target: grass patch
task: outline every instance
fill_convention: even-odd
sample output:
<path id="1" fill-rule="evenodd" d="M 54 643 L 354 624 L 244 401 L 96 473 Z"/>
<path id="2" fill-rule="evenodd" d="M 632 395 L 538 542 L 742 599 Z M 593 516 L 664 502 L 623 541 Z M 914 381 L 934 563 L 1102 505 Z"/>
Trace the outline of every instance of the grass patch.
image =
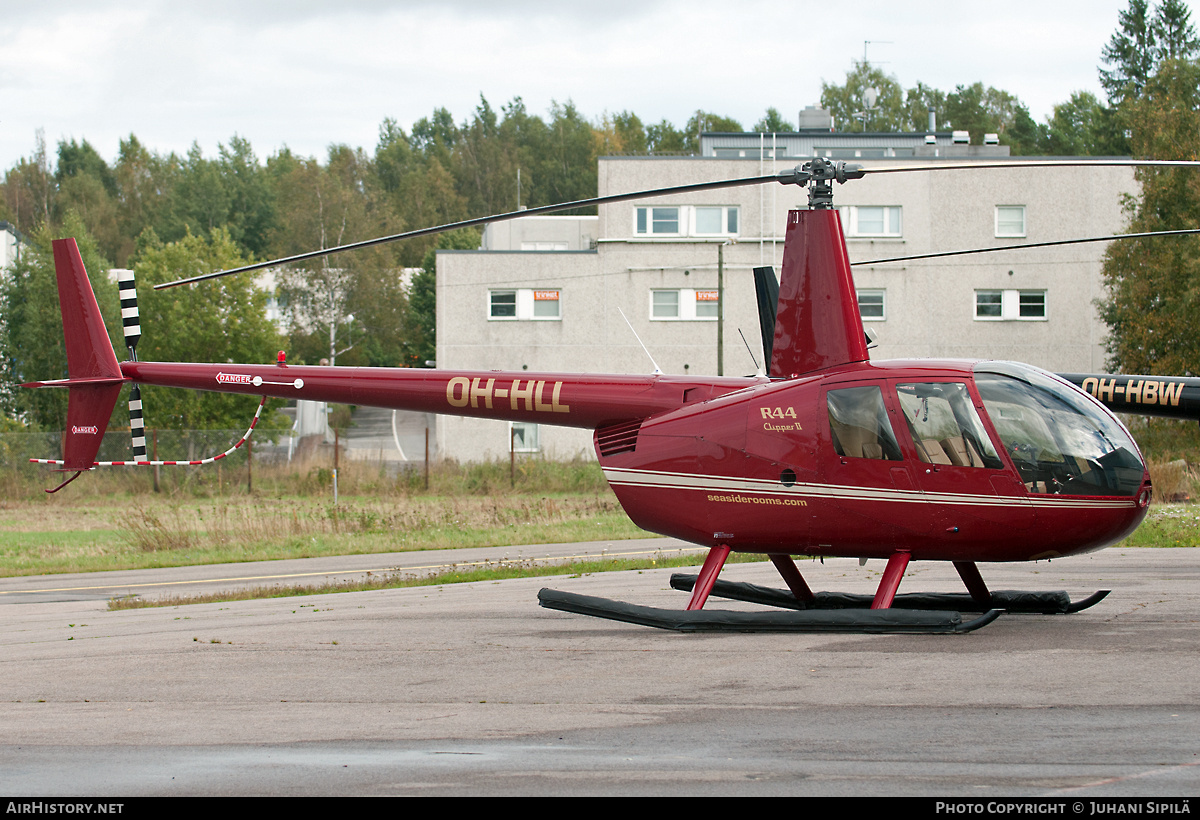
<path id="1" fill-rule="evenodd" d="M 1138 529 L 1120 545 L 1131 547 L 1170 548 L 1193 547 L 1200 546 L 1200 506 L 1184 504 L 1154 504 L 1150 508 L 1146 518 Z"/>
<path id="2" fill-rule="evenodd" d="M 427 575 L 412 573 L 391 573 L 358 580 L 315 585 L 272 585 L 190 596 L 171 595 L 149 599 L 133 596 L 109 599 L 109 611 L 129 609 L 302 596 L 464 583 L 493 582 L 507 579 L 564 575 L 576 577 L 604 572 L 628 571 L 697 566 L 702 564 L 706 553 L 700 552 L 676 556 L 657 554 L 653 557 L 634 559 L 627 558 L 597 559 L 564 563 L 540 563 L 532 561 L 508 562 L 488 562 L 484 566 L 460 569 L 452 568 L 443 572 Z M 726 563 L 748 563 L 768 560 L 765 555 L 732 553 Z"/>
<path id="3" fill-rule="evenodd" d="M 440 464 L 431 470 L 429 491 L 419 471 L 390 475 L 378 466 L 350 462 L 339 470 L 339 505 L 332 504 L 332 472 L 323 466 L 255 467 L 253 493 L 209 467 L 163 471 L 162 493 L 152 491 L 150 470 L 94 471 L 54 496 L 41 492 L 49 473 L 23 477 L 25 470 L 15 470 L 0 482 L 14 491 L 0 499 L 0 576 L 134 569 L 417 550 L 639 538 L 648 536 L 625 516 L 595 461 L 558 462 L 531 459 L 519 462 L 511 475 L 508 461 L 466 465 Z"/>
<path id="4" fill-rule="evenodd" d="M 368 497 L 343 498 L 338 506 L 315 499 L 246 497 L 204 500 L 145 497 L 93 507 L 70 506 L 47 516 L 43 507 L 8 504 L 0 531 L 0 576 L 7 576 L 181 566 L 404 551 L 642 538 L 649 535 L 629 521 L 610 491 L 603 494 L 556 496 L 413 497 L 384 500 Z"/>
<path id="5" fill-rule="evenodd" d="M 41 491 L 55 477 L 42 469 L 20 464 L 0 472 L 0 576 L 148 568 L 476 546 L 502 546 L 647 537 L 624 514 L 595 461 L 560 462 L 525 459 L 511 469 L 508 461 L 458 465 L 452 461 L 432 466 L 428 491 L 423 472 L 389 473 L 383 466 L 347 461 L 338 472 L 338 505 L 332 504 L 332 470 L 320 463 L 254 467 L 254 492 L 246 492 L 245 469 L 162 468 L 161 492 L 154 492 L 150 469 L 98 469 L 52 497 Z"/>

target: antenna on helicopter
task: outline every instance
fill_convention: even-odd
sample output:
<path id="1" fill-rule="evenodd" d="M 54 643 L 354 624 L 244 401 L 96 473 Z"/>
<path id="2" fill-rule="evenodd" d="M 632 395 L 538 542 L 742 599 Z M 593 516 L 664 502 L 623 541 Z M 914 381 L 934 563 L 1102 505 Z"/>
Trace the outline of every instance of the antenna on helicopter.
<path id="1" fill-rule="evenodd" d="M 648 349 L 620 307 L 617 307 L 618 311 L 627 324 L 637 340 L 642 347 L 654 367 L 653 372 L 654 375 L 661 375 L 663 372 L 659 367 L 650 353 Z"/>
<path id="2" fill-rule="evenodd" d="M 745 336 L 740 327 L 739 326 L 738 331 L 755 366 L 755 376 L 765 376 L 765 371 L 759 364 L 757 359 L 754 355 L 752 350 Z"/>

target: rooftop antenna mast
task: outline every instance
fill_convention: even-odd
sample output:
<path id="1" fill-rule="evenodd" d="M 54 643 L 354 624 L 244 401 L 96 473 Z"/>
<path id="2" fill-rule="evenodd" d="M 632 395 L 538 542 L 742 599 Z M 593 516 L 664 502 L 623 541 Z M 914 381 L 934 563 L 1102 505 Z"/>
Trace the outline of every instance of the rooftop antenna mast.
<path id="1" fill-rule="evenodd" d="M 876 41 L 864 40 L 864 52 L 863 61 L 864 65 L 868 64 L 868 46 L 873 43 L 876 44 L 894 44 L 894 41 Z"/>

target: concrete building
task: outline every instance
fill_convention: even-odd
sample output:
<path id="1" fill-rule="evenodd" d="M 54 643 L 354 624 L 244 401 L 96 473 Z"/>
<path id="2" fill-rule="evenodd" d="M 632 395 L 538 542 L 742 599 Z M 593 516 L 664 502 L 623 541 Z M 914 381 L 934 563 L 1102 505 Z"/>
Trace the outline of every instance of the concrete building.
<path id="1" fill-rule="evenodd" d="M 23 235 L 12 225 L 5 221 L 0 221 L 0 270 L 5 269 L 17 261 L 21 248 L 25 241 Z"/>
<path id="2" fill-rule="evenodd" d="M 724 266 L 724 375 L 752 374 L 762 356 L 751 271 L 759 265 L 781 266 L 786 211 L 807 206 L 806 190 L 772 183 L 602 206 L 597 217 L 518 221 L 488 229 L 482 250 L 437 253 L 438 367 L 443 368 L 649 374 L 656 364 L 667 374 L 717 374 L 718 263 Z M 903 255 L 1105 235 L 1123 230 L 1122 195 L 1136 191 L 1132 169 L 1041 165 L 1030 168 L 933 170 L 951 160 L 1007 155 L 1005 146 L 955 144 L 953 134 L 862 135 L 825 132 L 793 135 L 705 134 L 698 157 L 604 157 L 599 162 L 598 195 L 776 173 L 819 153 L 872 166 L 911 166 L 923 172 L 878 174 L 834 187 L 852 263 Z M 935 357 L 1014 359 L 1061 372 L 1102 371 L 1105 329 L 1093 303 L 1102 296 L 1103 243 L 896 263 L 859 264 L 853 269 L 864 321 L 877 338 L 873 359 Z M 594 457 L 589 432 L 452 417 L 438 417 L 439 453 L 460 460 L 507 457 L 510 445 L 551 458 Z"/>

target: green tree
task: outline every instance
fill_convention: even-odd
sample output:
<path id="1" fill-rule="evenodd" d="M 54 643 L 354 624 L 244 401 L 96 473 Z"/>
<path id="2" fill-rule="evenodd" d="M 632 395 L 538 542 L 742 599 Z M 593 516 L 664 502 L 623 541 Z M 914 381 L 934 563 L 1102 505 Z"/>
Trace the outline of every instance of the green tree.
<path id="1" fill-rule="evenodd" d="M 553 204 L 595 197 L 597 188 L 597 143 L 592 126 L 579 112 L 569 99 L 565 104 L 552 103 L 547 130 L 546 174 L 541 199 L 529 201 L 529 205 Z"/>
<path id="2" fill-rule="evenodd" d="M 187 276 L 240 266 L 248 261 L 226 230 L 216 230 L 207 238 L 189 235 L 175 242 L 162 243 L 150 229 L 140 239 L 133 261 L 138 290 L 142 335 L 138 351 L 141 360 L 264 363 L 273 362 L 283 340 L 266 314 L 268 295 L 253 283 L 252 274 L 239 274 L 199 284 L 154 291 L 151 286 Z M 148 426 L 187 429 L 227 429 L 244 426 L 256 410 L 258 399 L 248 396 L 146 386 L 142 388 Z M 265 413 L 260 425 L 279 426 L 274 413 Z M 278 407 L 282 401 L 272 401 L 267 409 Z"/>
<path id="3" fill-rule="evenodd" d="M 760 133 L 788 133 L 796 131 L 793 124 L 787 121 L 775 107 L 769 107 L 764 115 L 754 126 L 753 131 Z"/>
<path id="4" fill-rule="evenodd" d="M 688 121 L 683 132 L 684 144 L 684 150 L 693 154 L 698 154 L 700 134 L 705 132 L 728 133 L 739 133 L 744 131 L 743 127 L 737 120 L 701 110 L 697 110 Z"/>
<path id="5" fill-rule="evenodd" d="M 443 150 L 443 137 L 427 127 L 429 136 L 418 138 L 417 133 L 422 122 L 428 126 L 430 121 L 424 120 L 414 126 L 414 133 L 411 138 L 390 118 L 382 123 L 374 160 L 374 183 L 401 227 L 413 229 L 451 223 L 466 218 L 466 201 L 457 191 L 455 179 L 445 163 L 454 162 L 450 150 Z M 427 250 L 436 244 L 436 236 L 404 241 L 395 250 L 401 264 L 411 267 L 419 266 Z"/>
<path id="6" fill-rule="evenodd" d="M 167 235 L 174 220 L 172 212 L 174 199 L 173 195 L 180 172 L 180 159 L 174 154 L 163 156 L 150 152 L 132 133 L 128 139 L 120 141 L 117 161 L 114 167 L 117 195 L 117 218 L 122 243 L 113 260 L 120 267 L 125 267 L 135 248 L 137 238 L 144 229 L 153 227 L 160 235 Z"/>
<path id="7" fill-rule="evenodd" d="M 633 113 L 626 110 L 612 116 L 612 123 L 613 131 L 619 143 L 619 152 L 630 154 L 645 154 L 649 151 L 646 129 L 641 120 Z"/>
<path id="8" fill-rule="evenodd" d="M 59 142 L 55 181 L 57 188 L 54 211 L 55 221 L 61 223 L 67 211 L 74 211 L 88 231 L 97 241 L 105 258 L 112 260 L 117 258 L 123 243 L 118 217 L 116 177 L 105 161 L 85 138 L 80 145 L 73 140 Z"/>
<path id="9" fill-rule="evenodd" d="M 1154 72 L 1155 39 L 1148 0 L 1130 0 L 1129 8 L 1119 13 L 1119 27 L 1101 53 L 1103 63 L 1112 67 L 1100 70 L 1100 80 L 1108 97 L 1110 105 L 1117 106 L 1128 97 L 1139 96 L 1143 87 Z"/>
<path id="10" fill-rule="evenodd" d="M 943 119 L 945 115 L 946 101 L 946 93 L 919 82 L 906 92 L 905 102 L 907 130 L 919 132 L 925 132 L 929 130 L 928 116 L 930 108 L 934 111 L 936 129 L 945 129 Z"/>
<path id="11" fill-rule="evenodd" d="M 1090 92 L 1074 92 L 1066 102 L 1055 105 L 1046 127 L 1044 148 L 1047 154 L 1063 156 L 1111 156 L 1126 152 L 1128 148 L 1123 134 L 1119 131 L 1113 111 L 1107 108 Z"/>
<path id="12" fill-rule="evenodd" d="M 959 85 L 955 91 L 946 96 L 944 128 L 955 130 L 964 130 L 970 132 L 973 140 L 979 141 L 985 133 L 996 133 L 1001 144 L 1010 145 L 1013 154 L 1033 154 L 1038 152 L 1038 147 L 1044 140 L 1043 129 L 1035 123 L 1024 104 L 1012 94 L 977 82 L 969 86 Z"/>
<path id="13" fill-rule="evenodd" d="M 0 399 L 5 404 L 4 414 L 47 430 L 62 430 L 66 422 L 67 391 L 60 389 L 22 389 L 17 386 L 25 382 L 68 377 L 64 337 L 51 241 L 60 234 L 45 225 L 32 235 L 30 244 L 26 245 L 19 259 L 0 280 L 0 313 L 5 319 L 0 325 L 0 354 L 3 358 Z M 116 350 L 122 350 L 116 286 L 107 279 L 109 265 L 100 254 L 97 244 L 76 215 L 71 212 L 62 227 L 63 234 L 75 237 L 111 339 L 117 343 Z"/>
<path id="14" fill-rule="evenodd" d="M 1155 43 L 1154 56 L 1158 64 L 1168 60 L 1194 60 L 1200 47 L 1200 41 L 1190 20 L 1190 10 L 1182 0 L 1166 0 L 1156 9 L 1152 26 Z"/>
<path id="15" fill-rule="evenodd" d="M 43 131 L 39 129 L 36 134 L 36 146 L 32 157 L 20 159 L 14 167 L 6 172 L 4 183 L 4 198 L 8 214 L 15 225 L 26 234 L 34 234 L 39 227 L 50 224 L 57 189 L 46 148 Z"/>
<path id="16" fill-rule="evenodd" d="M 650 125 L 646 129 L 647 153 L 652 154 L 676 154 L 685 152 L 685 136 L 668 121 L 664 119 L 658 123 Z"/>
<path id="17" fill-rule="evenodd" d="M 1200 374 L 1200 338 L 1195 331 L 1195 318 L 1200 312 L 1200 241 L 1193 237 L 1164 237 L 1113 241 L 1106 254 L 1103 273 L 1109 296 L 1100 303 L 1101 316 L 1111 329 L 1107 342 L 1110 367 L 1118 371 L 1143 373 Z M 1145 84 L 1140 95 L 1125 101 L 1125 112 L 1132 129 L 1132 147 L 1136 156 L 1157 159 L 1200 159 L 1200 65 L 1193 61 L 1167 60 Z M 1192 228 L 1200 223 L 1200 178 L 1192 169 L 1142 168 L 1135 173 L 1141 187 L 1140 196 L 1127 202 L 1131 233 Z"/>
<path id="18" fill-rule="evenodd" d="M 395 247 L 379 246 L 296 264 L 282 271 L 278 291 L 290 324 L 290 347 L 294 360 L 314 361 L 324 358 L 340 364 L 395 364 L 400 356 L 400 335 L 406 310 Z M 277 191 L 279 222 L 273 234 L 273 252 L 281 256 L 334 247 L 400 232 L 369 158 L 361 150 L 332 145 L 327 165 L 280 151 L 268 164 Z M 364 348 L 367 332 L 374 341 Z"/>
<path id="19" fill-rule="evenodd" d="M 276 220 L 275 200 L 269 176 L 259 162 L 247 140 L 234 135 L 227 145 L 220 145 L 217 166 L 228 204 L 228 211 L 223 227 L 230 232 L 231 237 L 253 257 L 264 257 L 267 253 L 270 236 Z"/>
<path id="20" fill-rule="evenodd" d="M 204 235 L 225 225 L 229 215 L 230 198 L 223 181 L 221 169 L 218 164 L 205 158 L 198 144 L 193 143 L 181 165 L 179 174 L 174 188 L 168 223 L 163 226 L 166 231 L 163 241 L 176 241 L 189 234 Z"/>
<path id="21" fill-rule="evenodd" d="M 852 69 L 847 72 L 845 82 L 841 85 L 822 82 L 820 102 L 822 108 L 830 112 L 834 119 L 834 128 L 845 131 L 894 132 L 904 130 L 908 124 L 903 90 L 896 78 L 887 74 L 881 69 L 863 61 L 854 61 Z"/>
<path id="22" fill-rule="evenodd" d="M 58 162 L 55 177 L 59 186 L 66 178 L 85 175 L 95 177 L 110 196 L 115 196 L 117 191 L 115 176 L 105 161 L 90 143 L 85 139 L 78 145 L 73 138 L 69 143 L 65 141 L 60 142 L 58 148 Z"/>

